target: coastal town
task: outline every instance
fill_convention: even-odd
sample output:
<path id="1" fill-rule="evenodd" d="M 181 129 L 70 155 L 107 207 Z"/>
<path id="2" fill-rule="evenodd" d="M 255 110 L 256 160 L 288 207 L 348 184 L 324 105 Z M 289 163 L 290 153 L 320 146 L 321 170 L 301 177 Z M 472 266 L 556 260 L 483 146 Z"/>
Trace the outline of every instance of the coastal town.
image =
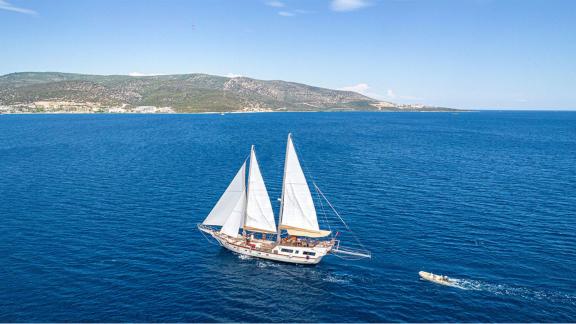
<path id="1" fill-rule="evenodd" d="M 100 103 L 90 102 L 53 101 L 37 101 L 37 102 L 9 105 L 0 105 L 0 113 L 7 114 L 47 113 L 83 113 L 87 114 L 92 113 L 117 113 L 121 114 L 126 113 L 139 113 L 152 114 L 156 113 L 167 114 L 176 112 L 170 107 L 142 106 L 130 106 L 126 104 L 119 106 L 106 107 L 101 105 Z"/>

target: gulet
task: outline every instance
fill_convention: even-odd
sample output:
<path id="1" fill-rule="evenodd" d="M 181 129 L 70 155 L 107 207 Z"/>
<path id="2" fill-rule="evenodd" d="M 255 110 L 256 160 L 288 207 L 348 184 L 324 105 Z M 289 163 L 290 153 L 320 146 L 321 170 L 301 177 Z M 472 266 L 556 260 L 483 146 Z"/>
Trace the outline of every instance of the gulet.
<path id="1" fill-rule="evenodd" d="M 253 145 L 249 157 L 248 180 L 246 184 L 246 160 L 234 178 L 204 221 L 198 228 L 212 237 L 223 247 L 239 254 L 276 261 L 300 264 L 318 264 L 326 255 L 335 253 L 364 258 L 372 257 L 368 251 L 358 251 L 339 248 L 339 241 L 332 231 L 320 229 L 313 198 L 293 143 L 290 133 L 287 142 L 278 225 L 276 223 L 270 199 L 262 176 Z"/>

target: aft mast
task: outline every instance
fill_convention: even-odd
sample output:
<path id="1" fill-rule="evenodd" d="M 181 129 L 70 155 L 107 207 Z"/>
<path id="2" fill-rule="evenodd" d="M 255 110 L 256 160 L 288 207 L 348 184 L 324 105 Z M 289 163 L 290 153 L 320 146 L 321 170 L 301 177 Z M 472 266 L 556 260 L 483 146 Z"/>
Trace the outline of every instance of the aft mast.
<path id="1" fill-rule="evenodd" d="M 279 214 L 278 228 L 277 235 L 277 242 L 280 243 L 281 239 L 281 226 L 283 213 L 284 205 L 284 197 L 285 185 L 288 156 L 288 152 L 291 139 L 291 133 L 289 133 L 286 147 L 285 160 L 282 185 L 281 200 L 281 204 Z"/>
<path id="2" fill-rule="evenodd" d="M 242 224 L 242 233 L 245 237 L 246 233 L 246 225 L 247 217 L 248 203 L 250 195 L 250 180 L 252 173 L 252 166 L 253 164 L 252 157 L 254 153 L 254 145 L 251 145 L 250 162 L 250 163 L 248 171 L 248 180 L 246 194 L 246 201 L 244 213 L 244 218 Z"/>

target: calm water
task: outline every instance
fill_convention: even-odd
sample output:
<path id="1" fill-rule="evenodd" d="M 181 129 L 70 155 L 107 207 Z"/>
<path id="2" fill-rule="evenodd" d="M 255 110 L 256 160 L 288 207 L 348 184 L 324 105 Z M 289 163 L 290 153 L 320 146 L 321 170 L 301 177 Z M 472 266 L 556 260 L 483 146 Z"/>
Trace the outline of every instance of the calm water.
<path id="1" fill-rule="evenodd" d="M 576 321 L 576 113 L 504 112 L 474 113 L 317 113 L 159 116 L 63 115 L 0 116 L 0 321 L 162 322 L 215 321 L 424 321 Z M 277 211 L 285 144 L 288 131 L 292 131 L 305 167 L 373 254 L 372 261 L 348 261 L 329 256 L 317 267 L 287 265 L 240 257 L 207 242 L 194 226 L 206 216 L 255 143 L 263 174 Z M 462 289 L 435 285 L 418 280 L 418 270 L 444 273 L 459 280 Z"/>

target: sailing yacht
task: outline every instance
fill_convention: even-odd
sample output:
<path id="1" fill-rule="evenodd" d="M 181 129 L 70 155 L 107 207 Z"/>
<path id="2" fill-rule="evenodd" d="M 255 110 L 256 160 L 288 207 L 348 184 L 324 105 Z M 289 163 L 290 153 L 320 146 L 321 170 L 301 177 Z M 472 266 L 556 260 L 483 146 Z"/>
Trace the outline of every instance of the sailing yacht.
<path id="1" fill-rule="evenodd" d="M 370 258 L 370 253 L 348 250 L 339 248 L 339 242 L 330 230 L 323 230 L 319 227 L 316 210 L 310 189 L 301 166 L 290 133 L 287 142 L 279 220 L 277 225 L 268 193 L 260 170 L 255 151 L 252 145 L 249 159 L 248 180 L 246 185 L 246 160 L 242 165 L 234 178 L 204 221 L 197 227 L 203 232 L 213 237 L 222 247 L 237 253 L 254 257 L 297 264 L 318 264 L 327 254 L 338 253 Z"/>

